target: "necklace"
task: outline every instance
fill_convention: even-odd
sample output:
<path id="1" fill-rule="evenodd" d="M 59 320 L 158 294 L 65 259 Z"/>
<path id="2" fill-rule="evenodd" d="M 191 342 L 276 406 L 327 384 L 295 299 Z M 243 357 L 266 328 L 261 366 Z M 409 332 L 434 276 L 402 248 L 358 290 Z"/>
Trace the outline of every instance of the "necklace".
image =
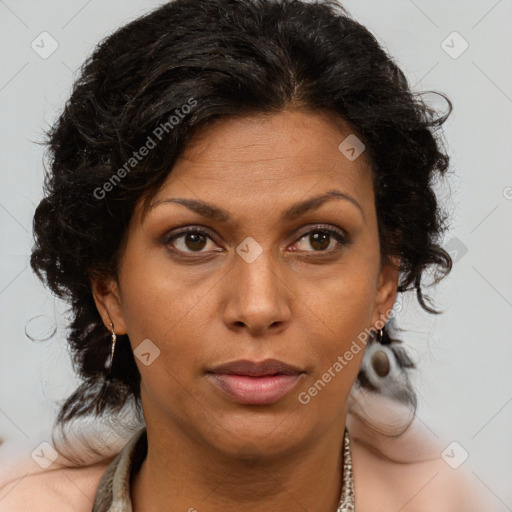
<path id="1" fill-rule="evenodd" d="M 337 510 L 337 512 L 355 512 L 355 504 L 354 483 L 353 476 L 349 434 L 346 428 L 344 433 L 343 464 L 343 475 L 342 488 L 340 500 Z"/>

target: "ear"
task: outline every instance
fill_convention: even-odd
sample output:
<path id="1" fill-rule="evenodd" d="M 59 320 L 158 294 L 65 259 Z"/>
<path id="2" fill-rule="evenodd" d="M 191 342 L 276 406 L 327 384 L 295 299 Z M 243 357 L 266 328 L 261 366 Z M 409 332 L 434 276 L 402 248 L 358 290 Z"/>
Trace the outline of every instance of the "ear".
<path id="1" fill-rule="evenodd" d="M 126 327 L 124 319 L 121 296 L 117 281 L 113 278 L 91 278 L 90 280 L 93 297 L 97 308 L 107 329 L 111 332 L 111 321 L 114 326 L 114 330 L 116 334 L 126 334 Z"/>
<path id="2" fill-rule="evenodd" d="M 391 313 L 392 308 L 397 296 L 397 292 L 399 276 L 399 269 L 400 261 L 398 257 L 390 257 L 391 261 L 383 266 L 380 273 L 379 280 L 374 307 L 372 319 L 372 324 L 377 330 L 379 329 L 378 325 L 384 325 L 387 321 Z"/>

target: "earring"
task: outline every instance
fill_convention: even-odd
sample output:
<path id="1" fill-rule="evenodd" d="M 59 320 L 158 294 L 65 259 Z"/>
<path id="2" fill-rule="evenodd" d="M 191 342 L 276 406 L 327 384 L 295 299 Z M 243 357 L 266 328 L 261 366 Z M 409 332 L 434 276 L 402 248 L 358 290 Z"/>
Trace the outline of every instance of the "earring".
<path id="1" fill-rule="evenodd" d="M 360 387 L 410 406 L 415 407 L 415 395 L 409 380 L 409 370 L 414 369 L 414 364 L 401 344 L 401 340 L 396 337 L 397 329 L 392 318 L 385 327 L 372 335 L 365 351 L 358 377 Z"/>
<path id="2" fill-rule="evenodd" d="M 114 326 L 112 322 L 110 323 L 112 331 L 111 336 L 112 341 L 111 344 L 110 364 L 109 366 L 110 368 L 110 374 L 111 374 L 113 362 L 115 347 L 117 339 L 114 329 Z"/>
<path id="3" fill-rule="evenodd" d="M 391 367 L 390 361 L 388 356 L 386 353 L 386 348 L 381 350 L 377 350 L 372 354 L 371 361 L 372 368 L 379 377 L 384 378 L 390 373 Z M 384 346 L 388 343 L 383 342 L 384 337 L 382 328 L 381 330 L 380 328 L 378 342 Z"/>

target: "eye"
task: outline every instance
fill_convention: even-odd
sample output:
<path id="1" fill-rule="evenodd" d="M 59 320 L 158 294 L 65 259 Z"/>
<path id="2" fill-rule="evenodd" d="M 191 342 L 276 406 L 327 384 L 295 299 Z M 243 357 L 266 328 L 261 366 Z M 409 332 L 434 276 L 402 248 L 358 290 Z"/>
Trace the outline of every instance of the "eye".
<path id="1" fill-rule="evenodd" d="M 308 252 L 329 253 L 336 251 L 337 246 L 347 245 L 348 241 L 344 233 L 329 226 L 318 226 L 313 229 L 303 233 L 300 237 L 292 246 L 292 251 Z M 180 253 L 204 253 L 219 252 L 224 249 L 207 248 L 210 241 L 215 248 L 214 234 L 206 228 L 192 227 L 188 227 L 168 237 L 163 241 L 164 245 L 171 246 L 174 251 Z M 300 247 L 301 242 L 309 244 L 312 250 L 307 249 L 303 251 Z"/>
<path id="2" fill-rule="evenodd" d="M 167 245 L 171 244 L 178 252 L 190 252 L 194 253 L 207 252 L 211 251 L 201 251 L 208 245 L 208 241 L 213 241 L 213 235 L 208 230 L 201 228 L 193 227 L 182 230 L 168 238 L 163 242 Z"/>
<path id="3" fill-rule="evenodd" d="M 313 250 L 306 250 L 306 252 L 319 252 L 328 253 L 336 250 L 336 246 L 342 246 L 347 244 L 347 237 L 342 232 L 327 226 L 319 226 L 314 229 L 304 233 L 294 245 L 295 247 L 291 250 L 295 251 L 298 243 L 305 242 L 305 244 L 310 246 Z"/>

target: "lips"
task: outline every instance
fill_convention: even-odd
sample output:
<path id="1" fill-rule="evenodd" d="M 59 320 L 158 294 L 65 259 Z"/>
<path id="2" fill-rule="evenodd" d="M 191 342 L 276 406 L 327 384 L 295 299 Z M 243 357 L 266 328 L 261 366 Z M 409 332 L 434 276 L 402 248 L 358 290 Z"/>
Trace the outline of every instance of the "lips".
<path id="1" fill-rule="evenodd" d="M 297 366 L 291 365 L 275 359 L 268 359 L 260 362 L 245 360 L 233 361 L 213 368 L 207 372 L 211 382 L 221 391 L 235 401 L 244 404 L 262 405 L 274 403 L 289 393 L 297 384 L 305 372 Z"/>
<path id="2" fill-rule="evenodd" d="M 209 371 L 213 373 L 220 374 L 242 375 L 256 377 L 280 374 L 287 375 L 294 375 L 303 373 L 303 370 L 297 367 L 276 359 L 268 359 L 258 362 L 247 360 L 239 360 L 226 363 L 213 368 Z"/>

